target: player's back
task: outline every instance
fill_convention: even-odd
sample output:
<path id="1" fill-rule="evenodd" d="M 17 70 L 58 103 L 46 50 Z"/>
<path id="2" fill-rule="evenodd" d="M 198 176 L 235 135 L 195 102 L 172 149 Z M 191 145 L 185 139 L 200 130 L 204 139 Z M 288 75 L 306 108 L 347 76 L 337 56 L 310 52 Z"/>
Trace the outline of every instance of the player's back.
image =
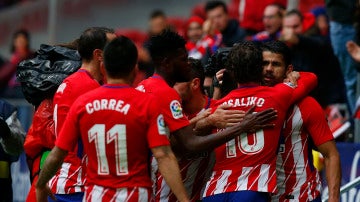
<path id="1" fill-rule="evenodd" d="M 220 146 L 215 150 L 216 156 L 216 162 L 212 177 L 207 184 L 206 191 L 206 197 L 214 194 L 228 192 L 244 190 L 249 190 L 265 192 L 275 192 L 276 188 L 276 177 L 275 168 L 276 154 L 280 133 L 287 109 L 290 105 L 289 101 L 292 95 L 294 89 L 284 84 L 280 84 L 273 88 L 261 86 L 244 86 L 232 91 L 226 96 L 217 102 L 216 106 L 224 104 L 232 104 L 234 109 L 247 111 L 251 106 L 255 105 L 255 113 L 270 108 L 277 110 L 278 118 L 274 121 L 275 128 L 259 130 L 251 134 L 243 134 L 229 141 L 225 144 Z"/>
<path id="2" fill-rule="evenodd" d="M 82 96 L 79 110 L 79 123 L 85 150 L 88 156 L 87 177 L 87 181 L 90 186 L 94 184 L 111 188 L 128 187 L 151 187 L 148 164 L 150 152 L 149 147 L 168 145 L 169 143 L 162 140 L 149 143 L 150 136 L 150 132 L 158 134 L 160 133 L 165 135 L 165 131 L 157 131 L 163 129 L 163 123 L 162 116 L 155 117 L 154 125 L 149 122 L 154 118 L 149 111 L 157 110 L 151 96 L 125 85 L 105 85 Z"/>

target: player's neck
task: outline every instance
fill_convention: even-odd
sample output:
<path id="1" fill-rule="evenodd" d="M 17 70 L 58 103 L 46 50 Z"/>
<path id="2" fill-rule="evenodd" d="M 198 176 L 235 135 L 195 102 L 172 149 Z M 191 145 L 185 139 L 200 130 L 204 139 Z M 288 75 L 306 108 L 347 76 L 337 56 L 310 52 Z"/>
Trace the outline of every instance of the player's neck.
<path id="1" fill-rule="evenodd" d="M 172 87 L 174 86 L 176 82 L 165 73 L 160 71 L 155 71 L 155 74 L 157 74 L 162 77 L 169 86 Z"/>
<path id="2" fill-rule="evenodd" d="M 127 79 L 113 78 L 109 78 L 108 76 L 107 81 L 106 83 L 109 84 L 123 84 L 130 85 L 131 83 L 132 82 Z"/>
<path id="3" fill-rule="evenodd" d="M 102 82 L 103 78 L 101 74 L 99 64 L 98 64 L 94 61 L 88 61 L 90 62 L 82 61 L 82 65 L 81 68 L 87 71 L 94 79 L 100 83 Z"/>

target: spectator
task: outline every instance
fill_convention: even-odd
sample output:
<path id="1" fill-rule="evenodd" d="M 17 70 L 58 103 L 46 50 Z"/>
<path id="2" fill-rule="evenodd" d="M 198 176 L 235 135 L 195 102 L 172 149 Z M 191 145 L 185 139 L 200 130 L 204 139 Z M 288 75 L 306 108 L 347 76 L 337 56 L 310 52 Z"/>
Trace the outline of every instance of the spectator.
<path id="1" fill-rule="evenodd" d="M 216 1 L 208 1 L 205 6 L 206 16 L 207 14 L 207 20 L 209 20 L 212 24 L 216 30 L 220 31 L 222 35 L 222 45 L 225 46 L 230 47 L 235 43 L 241 42 L 245 39 L 246 33 L 244 29 L 239 26 L 239 22 L 238 21 L 234 19 L 230 19 L 227 8 L 226 4 L 222 1 L 218 1 L 214 0 Z"/>
<path id="2" fill-rule="evenodd" d="M 306 71 L 315 73 L 318 77 L 318 86 L 311 94 L 324 108 L 330 104 L 339 103 L 343 102 L 343 92 L 344 81 L 339 76 L 341 73 L 338 64 L 337 58 L 333 55 L 330 42 L 328 37 L 322 35 L 318 32 L 311 35 L 305 35 L 303 32 L 303 28 L 302 24 L 303 20 L 303 15 L 297 10 L 291 10 L 286 13 L 283 20 L 283 28 L 279 39 L 284 42 L 289 46 L 292 53 L 292 63 L 295 71 Z"/>
<path id="3" fill-rule="evenodd" d="M 34 57 L 34 52 L 30 48 L 30 36 L 29 31 L 22 29 L 16 31 L 13 35 L 11 46 L 10 50 L 12 55 L 9 62 L 4 66 L 0 69 L 0 80 L 3 86 L 0 93 L 1 97 L 14 98 L 22 98 L 24 97 L 22 93 L 20 83 L 16 81 L 16 76 L 15 74 L 17 66 L 22 60 L 28 59 Z"/>
<path id="4" fill-rule="evenodd" d="M 356 31 L 354 26 L 354 20 L 356 4 L 357 0 L 342 1 L 344 0 L 326 0 L 325 3 L 327 12 L 329 16 L 330 20 L 330 31 L 331 43 L 334 52 L 339 61 L 346 88 L 346 95 L 349 111 L 353 115 L 355 111 L 355 107 L 357 88 L 357 66 L 355 62 L 351 57 L 346 48 L 346 44 L 348 41 L 355 40 Z"/>
<path id="5" fill-rule="evenodd" d="M 189 57 L 197 59 L 201 59 L 203 64 L 206 62 L 208 57 L 216 51 L 219 46 L 221 42 L 222 37 L 220 33 L 211 33 L 211 28 L 206 27 L 211 25 L 204 25 L 204 20 L 197 16 L 193 16 L 188 19 L 187 26 L 187 32 L 186 36 L 187 36 L 186 48 L 188 52 Z"/>
<path id="6" fill-rule="evenodd" d="M 263 17 L 264 10 L 268 5 L 273 4 L 278 4 L 283 6 L 281 7 L 286 7 L 287 5 L 288 0 L 263 0 L 259 1 L 257 0 L 231 0 L 230 3 L 229 8 L 233 8 L 231 9 L 234 10 L 235 15 L 233 16 L 237 19 L 239 19 L 240 25 L 242 27 L 246 30 L 247 36 L 251 36 L 255 34 L 264 30 Z"/>
<path id="7" fill-rule="evenodd" d="M 16 108 L 7 102 L 0 98 L 0 162 L 0 201 L 9 202 L 13 201 L 13 195 L 11 173 L 11 163 L 16 162 L 23 150 L 23 145 L 25 134 L 25 132 L 20 123 L 17 117 L 17 112 Z"/>
<path id="8" fill-rule="evenodd" d="M 276 3 L 266 6 L 265 8 L 263 16 L 264 31 L 260 32 L 255 35 L 251 37 L 251 40 L 256 41 L 263 41 L 263 42 L 272 40 L 276 40 L 279 38 L 282 26 L 282 22 L 285 11 L 285 7 L 280 4 L 274 4 Z"/>

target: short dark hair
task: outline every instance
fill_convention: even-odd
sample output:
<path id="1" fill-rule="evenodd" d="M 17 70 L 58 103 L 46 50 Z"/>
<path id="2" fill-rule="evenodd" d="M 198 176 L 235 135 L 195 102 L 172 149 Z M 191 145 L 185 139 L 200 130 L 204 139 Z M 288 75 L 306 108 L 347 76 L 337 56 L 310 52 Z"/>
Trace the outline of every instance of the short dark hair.
<path id="1" fill-rule="evenodd" d="M 128 38 L 124 36 L 119 36 L 106 45 L 104 49 L 104 61 L 105 69 L 108 75 L 113 78 L 126 78 L 129 74 L 134 69 L 137 62 L 137 55 L 138 57 L 137 49 L 133 42 Z"/>
<path id="2" fill-rule="evenodd" d="M 215 0 L 213 1 L 208 1 L 205 6 L 205 12 L 207 12 L 214 9 L 218 7 L 222 7 L 225 13 L 228 13 L 227 5 L 222 1 Z"/>
<path id="3" fill-rule="evenodd" d="M 278 10 L 277 15 L 281 17 L 283 17 L 284 12 L 286 9 L 286 8 L 283 4 L 275 2 L 276 3 L 272 3 L 267 6 L 268 8 L 268 6 L 272 6 L 278 8 Z"/>
<path id="4" fill-rule="evenodd" d="M 269 41 L 264 43 L 261 47 L 262 51 L 267 51 L 278 54 L 281 54 L 284 60 L 285 66 L 288 67 L 291 63 L 291 52 L 289 48 L 284 42 L 276 40 L 272 40 L 274 41 Z"/>
<path id="5" fill-rule="evenodd" d="M 148 49 L 149 49 L 150 55 L 155 65 L 158 64 L 158 61 L 163 59 L 173 54 L 179 49 L 185 49 L 185 44 L 186 42 L 184 38 L 177 33 L 169 29 L 165 29 L 163 32 L 158 35 L 155 35 L 150 38 Z"/>
<path id="6" fill-rule="evenodd" d="M 166 17 L 166 15 L 164 11 L 159 9 L 157 9 L 153 10 L 150 14 L 150 18 L 148 19 L 153 19 L 159 17 L 167 18 Z"/>
<path id="7" fill-rule="evenodd" d="M 302 13 L 297 9 L 293 9 L 289 11 L 288 10 L 285 14 L 285 18 L 286 17 L 293 15 L 297 15 L 300 19 L 302 23 L 304 18 L 304 17 Z"/>
<path id="8" fill-rule="evenodd" d="M 29 32 L 25 29 L 20 29 L 16 31 L 15 31 L 12 36 L 12 41 L 10 49 L 11 53 L 14 53 L 15 51 L 15 45 L 14 43 L 16 38 L 21 35 L 24 36 L 27 41 L 27 47 L 29 50 L 30 46 L 30 36 Z"/>
<path id="9" fill-rule="evenodd" d="M 92 58 L 93 51 L 96 49 L 100 49 L 103 50 L 108 41 L 107 38 L 106 34 L 109 33 L 115 33 L 113 29 L 108 28 L 104 27 L 92 27 L 85 30 L 80 37 L 78 41 L 78 51 L 80 55 L 83 60 L 90 61 Z"/>
<path id="10" fill-rule="evenodd" d="M 262 56 L 262 52 L 259 46 L 255 43 L 251 41 L 245 41 L 234 45 L 231 50 L 228 57 L 228 64 L 226 68 L 230 71 L 233 71 L 236 82 L 241 84 L 251 82 L 262 82 L 262 69 L 263 71 L 262 62 L 263 58 Z"/>
<path id="11" fill-rule="evenodd" d="M 202 93 L 205 94 L 204 87 L 204 82 L 205 78 L 204 67 L 201 62 L 201 60 L 190 57 L 188 59 L 190 66 L 190 74 L 192 79 L 197 78 L 201 79 L 200 80 L 200 88 Z"/>

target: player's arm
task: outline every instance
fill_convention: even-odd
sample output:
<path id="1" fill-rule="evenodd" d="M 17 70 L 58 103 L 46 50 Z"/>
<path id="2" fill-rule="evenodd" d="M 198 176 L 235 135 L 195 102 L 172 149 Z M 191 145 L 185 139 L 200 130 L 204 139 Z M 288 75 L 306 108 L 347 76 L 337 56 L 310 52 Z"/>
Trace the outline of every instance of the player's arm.
<path id="1" fill-rule="evenodd" d="M 219 132 L 205 136 L 197 136 L 194 132 L 192 126 L 188 126 L 178 129 L 171 134 L 176 138 L 176 141 L 185 149 L 191 152 L 206 151 L 214 148 L 224 143 L 243 133 L 254 132 L 257 130 L 264 128 L 273 127 L 273 124 L 269 123 L 277 117 L 276 111 L 273 109 L 267 109 L 263 111 L 253 114 L 254 108 L 253 106 L 249 111 L 247 111 L 243 120 L 235 125 Z"/>
<path id="2" fill-rule="evenodd" d="M 225 105 L 221 105 L 210 115 L 204 118 L 200 119 L 199 120 L 195 125 L 194 129 L 197 131 L 198 135 L 210 134 L 209 133 L 209 131 L 216 128 L 222 129 L 224 128 L 233 126 L 237 124 L 244 119 L 245 113 L 244 111 L 240 110 L 227 110 L 233 106 L 228 104 L 227 104 Z"/>
<path id="3" fill-rule="evenodd" d="M 42 169 L 40 172 L 38 180 L 36 184 L 36 197 L 38 202 L 47 201 L 47 197 L 50 196 L 54 197 L 49 188 L 47 185 L 47 183 L 55 174 L 62 164 L 68 152 L 65 150 L 59 148 L 59 147 L 55 146 L 47 157 Z"/>
<path id="4" fill-rule="evenodd" d="M 181 179 L 180 171 L 179 168 L 177 160 L 175 156 L 170 147 L 171 146 L 159 146 L 157 147 L 151 148 L 151 150 L 158 163 L 159 170 L 160 172 L 163 176 L 166 182 L 169 186 L 179 201 L 189 201 L 185 188 Z"/>
<path id="5" fill-rule="evenodd" d="M 318 146 L 318 148 L 319 152 L 323 155 L 324 159 L 326 175 L 326 178 L 328 186 L 329 193 L 329 197 L 328 201 L 331 202 L 335 202 L 339 201 L 340 197 L 340 190 L 341 172 L 340 159 L 339 154 L 334 141 L 328 141 Z"/>
<path id="6" fill-rule="evenodd" d="M 305 126 L 318 150 L 323 155 L 325 162 L 326 175 L 326 179 L 328 184 L 329 192 L 329 201 L 338 201 L 340 196 L 339 197 L 341 175 L 340 162 L 340 158 L 333 137 L 332 133 L 328 125 L 325 114 L 320 105 L 315 99 L 311 97 L 306 97 L 303 101 L 299 103 L 299 107 L 303 109 L 302 112 L 305 122 Z M 310 108 L 311 105 L 310 110 L 305 110 Z"/>
<path id="7" fill-rule="evenodd" d="M 317 77 L 314 73 L 308 72 L 300 72 L 300 76 L 297 82 L 297 86 L 294 90 L 290 103 L 293 103 L 309 94 L 317 85 Z"/>

